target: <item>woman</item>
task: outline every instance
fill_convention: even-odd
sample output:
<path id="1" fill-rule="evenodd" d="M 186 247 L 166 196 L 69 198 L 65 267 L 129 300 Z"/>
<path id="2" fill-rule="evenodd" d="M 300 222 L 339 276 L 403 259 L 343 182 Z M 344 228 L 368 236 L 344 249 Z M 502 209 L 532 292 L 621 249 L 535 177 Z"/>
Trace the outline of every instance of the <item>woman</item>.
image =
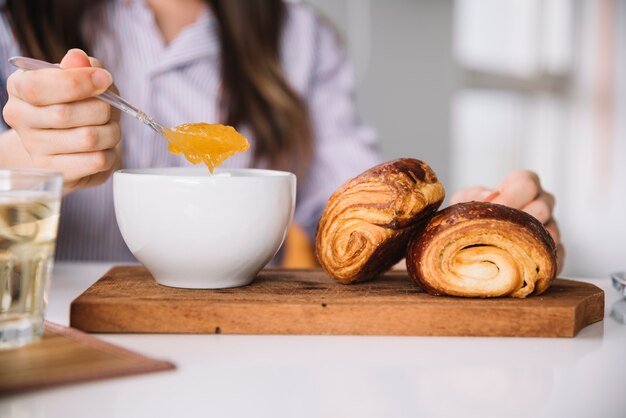
<path id="1" fill-rule="evenodd" d="M 236 126 L 252 141 L 253 151 L 228 159 L 224 167 L 256 166 L 289 169 L 300 174 L 295 221 L 312 240 L 319 217 L 328 197 L 344 180 L 379 162 L 375 134 L 358 120 L 354 110 L 352 73 L 333 33 L 308 7 L 275 0 L 104 0 L 92 2 L 77 0 L 6 0 L 0 27 L 2 74 L 4 78 L 12 71 L 5 62 L 9 55 L 22 54 L 60 63 L 67 71 L 47 70 L 14 73 L 7 80 L 8 99 L 3 111 L 5 122 L 11 127 L 0 138 L 0 166 L 35 166 L 63 171 L 67 195 L 64 202 L 57 251 L 60 259 L 123 260 L 132 259 L 117 230 L 112 208 L 110 174 L 119 167 L 176 166 L 187 164 L 181 156 L 169 154 L 162 140 L 149 130 L 94 98 L 114 82 L 124 96 L 167 126 L 196 121 L 222 122 Z M 553 198 L 541 190 L 538 178 L 529 173 L 519 171 L 503 181 L 496 201 L 526 210 L 546 223 L 558 241 L 558 232 L 551 218 Z M 477 189 L 463 191 L 456 199 L 479 199 L 492 191 Z M 90 58 L 75 47 L 86 50 L 100 61 Z"/>

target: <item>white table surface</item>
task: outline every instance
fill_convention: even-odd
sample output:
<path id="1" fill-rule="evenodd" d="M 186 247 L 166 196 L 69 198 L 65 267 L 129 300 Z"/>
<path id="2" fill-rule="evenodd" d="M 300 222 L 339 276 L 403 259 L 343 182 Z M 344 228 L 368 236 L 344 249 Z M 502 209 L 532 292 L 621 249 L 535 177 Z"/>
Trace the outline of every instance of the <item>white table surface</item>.
<path id="1" fill-rule="evenodd" d="M 626 417 L 626 328 L 608 315 L 613 305 L 622 302 L 608 279 L 589 280 L 606 291 L 606 315 L 604 321 L 586 327 L 574 338 L 557 339 L 521 338 L 298 336 L 172 335 L 146 335 L 100 334 L 100 338 L 146 355 L 173 361 L 178 370 L 72 385 L 0 399 L 0 417 L 22 418 L 75 417 L 273 417 L 489 417 Z M 111 264 L 87 263 L 56 264 L 47 318 L 54 322 L 68 325 L 70 302 L 110 268 Z"/>

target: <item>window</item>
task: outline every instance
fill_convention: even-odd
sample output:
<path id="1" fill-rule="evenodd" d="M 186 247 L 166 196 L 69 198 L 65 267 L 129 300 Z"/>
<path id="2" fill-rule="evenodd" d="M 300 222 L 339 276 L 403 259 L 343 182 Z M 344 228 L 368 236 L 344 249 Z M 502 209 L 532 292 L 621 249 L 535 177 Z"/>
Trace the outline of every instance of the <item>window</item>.
<path id="1" fill-rule="evenodd" d="M 455 2 L 454 51 L 459 67 L 459 89 L 452 104 L 452 177 L 455 189 L 476 184 L 493 184 L 514 168 L 527 168 L 539 171 L 549 186 L 557 186 L 560 142 L 567 127 L 565 118 L 571 77 L 572 47 L 572 17 L 571 2 L 564 0 L 459 0 Z"/>
<path id="2" fill-rule="evenodd" d="M 455 0 L 454 53 L 459 69 L 459 82 L 452 106 L 452 182 L 455 189 L 476 184 L 494 185 L 509 171 L 519 168 L 533 169 L 539 173 L 546 188 L 555 193 L 557 200 L 556 214 L 567 251 L 565 274 L 596 277 L 626 268 L 626 220 L 623 215 L 626 204 L 626 88 L 626 2 L 615 0 L 568 1 L 563 0 Z"/>

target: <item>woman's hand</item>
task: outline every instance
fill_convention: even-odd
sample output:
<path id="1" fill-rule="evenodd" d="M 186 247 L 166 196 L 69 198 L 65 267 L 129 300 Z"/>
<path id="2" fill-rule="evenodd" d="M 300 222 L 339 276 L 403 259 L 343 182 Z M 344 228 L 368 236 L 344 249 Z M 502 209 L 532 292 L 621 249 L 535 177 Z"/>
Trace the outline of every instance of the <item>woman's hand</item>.
<path id="1" fill-rule="evenodd" d="M 560 240 L 560 234 L 558 226 L 553 216 L 553 210 L 555 203 L 555 197 L 542 189 L 539 178 L 534 172 L 526 171 L 515 171 L 510 174 L 494 189 L 489 189 L 479 186 L 460 190 L 451 196 L 451 204 L 469 201 L 487 201 L 504 205 L 525 211 L 533 216 L 543 223 L 557 245 L 558 271 L 562 270 L 564 255 L 564 248 Z"/>
<path id="2" fill-rule="evenodd" d="M 119 113 L 104 102 L 93 97 L 111 87 L 112 75 L 100 67 L 96 59 L 90 58 L 81 50 L 74 49 L 67 52 L 61 63 L 62 71 L 55 69 L 44 69 L 33 71 L 16 71 L 7 79 L 8 101 L 3 112 L 5 121 L 14 129 L 21 141 L 22 146 L 30 158 L 29 166 L 57 170 L 64 174 L 66 192 L 78 188 L 102 184 L 120 164 L 121 156 L 118 145 L 120 141 Z"/>

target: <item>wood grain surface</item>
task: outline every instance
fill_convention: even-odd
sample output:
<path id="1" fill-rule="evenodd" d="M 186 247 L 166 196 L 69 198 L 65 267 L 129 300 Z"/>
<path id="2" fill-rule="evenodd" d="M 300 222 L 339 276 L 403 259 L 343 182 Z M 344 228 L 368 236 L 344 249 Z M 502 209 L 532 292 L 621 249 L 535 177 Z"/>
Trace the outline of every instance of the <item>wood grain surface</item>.
<path id="1" fill-rule="evenodd" d="M 405 272 L 391 272 L 365 283 L 346 285 L 335 283 L 322 270 L 263 270 L 251 285 L 239 288 L 212 290 L 172 288 L 158 285 L 143 266 L 120 266 L 114 268 L 76 299 L 71 306 L 71 326 L 90 332 L 133 333 L 211 333 L 234 334 L 324 334 L 329 335 L 468 336 L 565 337 L 574 337 L 585 325 L 602 320 L 604 313 L 604 292 L 590 283 L 558 279 L 545 294 L 524 299 L 503 298 L 495 299 L 472 299 L 426 295 L 410 280 Z"/>
<path id="2" fill-rule="evenodd" d="M 72 383 L 165 370 L 176 368 L 171 362 L 152 359 L 105 342 L 85 333 L 46 321 L 43 337 L 37 342 L 15 349 L 0 351 L 0 396 L 31 390 Z"/>

